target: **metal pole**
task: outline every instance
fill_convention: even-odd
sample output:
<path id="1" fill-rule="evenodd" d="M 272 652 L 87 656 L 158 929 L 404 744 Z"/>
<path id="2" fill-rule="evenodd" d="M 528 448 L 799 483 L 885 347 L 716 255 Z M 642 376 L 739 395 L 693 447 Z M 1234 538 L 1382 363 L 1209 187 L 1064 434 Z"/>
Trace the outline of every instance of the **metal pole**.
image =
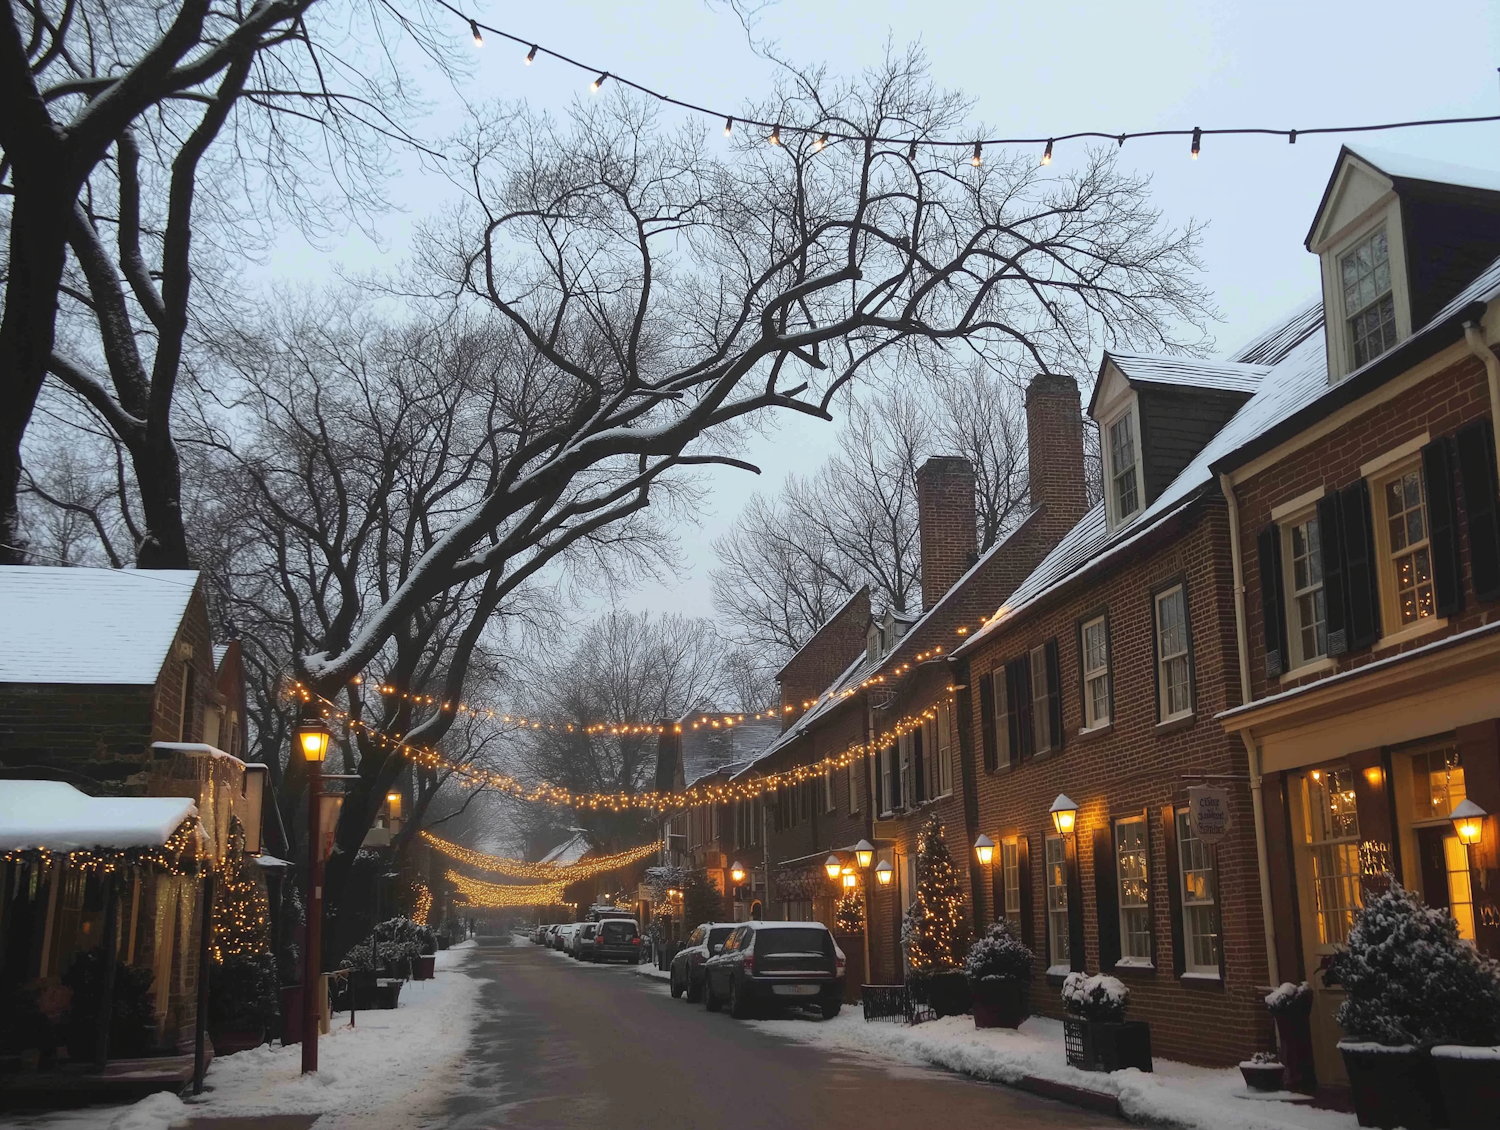
<path id="1" fill-rule="evenodd" d="M 193 1093 L 201 1095 L 206 1068 L 205 1057 L 205 1035 L 209 1002 L 209 983 L 210 947 L 213 925 L 214 873 L 209 869 L 204 876 L 202 917 L 200 933 L 195 1034 Z"/>
<path id="2" fill-rule="evenodd" d="M 310 759 L 307 763 L 308 775 L 308 887 L 309 891 L 306 939 L 302 1052 L 302 1073 L 316 1072 L 318 1068 L 318 1042 L 321 1013 L 321 1002 L 318 995 L 321 988 L 321 959 L 322 873 L 320 821 L 321 765 Z"/>

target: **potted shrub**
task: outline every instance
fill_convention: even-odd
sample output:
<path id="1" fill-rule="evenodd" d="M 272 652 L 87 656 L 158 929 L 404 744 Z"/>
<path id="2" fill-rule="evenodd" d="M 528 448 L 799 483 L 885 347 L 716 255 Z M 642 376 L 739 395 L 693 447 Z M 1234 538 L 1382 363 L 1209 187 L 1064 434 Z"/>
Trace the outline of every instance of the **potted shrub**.
<path id="1" fill-rule="evenodd" d="M 1083 1070 L 1109 1072 L 1134 1067 L 1146 1072 L 1152 1071 L 1150 1028 L 1148 1022 L 1124 1020 L 1130 994 L 1126 986 L 1115 977 L 1103 974 L 1088 976 L 1079 971 L 1067 975 L 1061 990 L 1067 1015 L 1064 1020 L 1065 1049 L 1069 1065 Z"/>
<path id="2" fill-rule="evenodd" d="M 1282 1090 L 1285 1067 L 1274 1053 L 1258 1052 L 1248 1061 L 1241 1061 L 1238 1066 L 1248 1088 L 1260 1092 L 1276 1092 Z"/>
<path id="3" fill-rule="evenodd" d="M 1385 892 L 1369 897 L 1349 935 L 1347 945 L 1333 956 L 1325 979 L 1347 992 L 1336 1018 L 1349 1036 L 1339 1045 L 1350 1079 L 1360 1125 L 1421 1130 L 1450 1124 L 1437 1064 L 1447 1068 L 1458 1109 L 1465 1110 L 1476 1089 L 1495 1085 L 1497 1063 L 1483 1056 L 1468 1060 L 1448 1052 L 1434 1060 L 1434 1046 L 1489 1046 L 1500 1042 L 1500 975 L 1496 966 L 1459 937 L 1457 924 L 1447 909 L 1429 908 L 1393 880 Z M 1488 1122 L 1471 1124 L 1495 1125 L 1492 1112 Z"/>
<path id="4" fill-rule="evenodd" d="M 1017 1028 L 1029 1013 L 1029 992 L 1034 962 L 1034 952 L 1015 937 L 1008 922 L 1001 920 L 991 924 L 984 936 L 973 944 L 965 960 L 965 971 L 972 999 L 975 1026 L 979 1028 L 996 1027 Z"/>
<path id="5" fill-rule="evenodd" d="M 436 934 L 427 926 L 418 924 L 420 935 L 420 951 L 413 968 L 414 978 L 418 980 L 430 979 L 435 976 L 435 956 L 438 947 Z"/>
<path id="6" fill-rule="evenodd" d="M 377 970 L 374 949 L 370 941 L 366 940 L 350 948 L 339 962 L 339 968 L 349 970 L 348 975 L 344 979 L 346 987 L 337 1003 L 355 1010 L 368 1010 L 378 1007 L 376 1003 Z"/>
<path id="7" fill-rule="evenodd" d="M 1438 1045 L 1431 1050 L 1446 1113 L 1452 1130 L 1475 1130 L 1500 1126 L 1500 1046 Z"/>
<path id="8" fill-rule="evenodd" d="M 275 1023 L 279 1008 L 278 981 L 273 954 L 227 954 L 221 962 L 213 963 L 210 972 L 209 1011 L 208 1023 L 216 1054 L 226 1055 L 258 1046 L 265 1041 L 267 1030 Z"/>
<path id="9" fill-rule="evenodd" d="M 1310 1018 L 1314 998 L 1310 985 L 1304 981 L 1297 984 L 1285 982 L 1265 997 L 1265 1002 L 1276 1026 L 1280 1053 L 1279 1058 L 1285 1069 L 1283 1083 L 1286 1090 L 1308 1093 L 1316 1091 L 1316 1075 L 1313 1055 Z"/>

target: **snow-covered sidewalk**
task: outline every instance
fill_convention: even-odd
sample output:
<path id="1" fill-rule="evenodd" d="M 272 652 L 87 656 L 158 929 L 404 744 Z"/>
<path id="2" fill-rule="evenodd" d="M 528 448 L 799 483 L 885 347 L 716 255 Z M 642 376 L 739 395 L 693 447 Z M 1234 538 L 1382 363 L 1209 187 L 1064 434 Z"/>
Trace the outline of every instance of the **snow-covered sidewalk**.
<path id="1" fill-rule="evenodd" d="M 910 1063 L 931 1064 L 990 1081 L 1041 1089 L 1048 1083 L 1091 1092 L 1117 1101 L 1121 1113 L 1133 1122 L 1203 1130 L 1354 1130 L 1355 1116 L 1314 1108 L 1307 1104 L 1251 1098 L 1237 1069 L 1204 1068 L 1156 1058 L 1153 1074 L 1131 1069 L 1110 1074 L 1085 1072 L 1066 1066 L 1061 1021 L 1031 1017 L 1018 1030 L 976 1029 L 970 1016 L 952 1017 L 911 1026 L 886 1022 L 866 1022 L 857 1006 L 848 1006 L 837 1019 L 821 1022 L 797 1019 L 751 1021 L 757 1029 L 784 1039 L 866 1053 Z"/>
<path id="2" fill-rule="evenodd" d="M 169 1094 L 156 1094 L 131 1106 L 95 1107 L 20 1120 L 12 1125 L 61 1130 L 167 1130 L 197 1117 L 260 1116 L 279 1114 L 321 1114 L 319 1130 L 346 1124 L 364 1128 L 409 1127 L 419 1120 L 422 1103 L 442 1097 L 433 1081 L 453 1076 L 451 1070 L 466 1048 L 478 1010 L 473 978 L 462 970 L 476 944 L 472 939 L 437 954 L 435 979 L 404 985 L 398 1010 L 358 1011 L 354 1028 L 348 1027 L 348 1013 L 334 1014 L 331 1032 L 319 1040 L 319 1070 L 315 1075 L 301 1076 L 301 1045 L 262 1047 L 213 1060 L 202 1095 L 185 1101 Z"/>

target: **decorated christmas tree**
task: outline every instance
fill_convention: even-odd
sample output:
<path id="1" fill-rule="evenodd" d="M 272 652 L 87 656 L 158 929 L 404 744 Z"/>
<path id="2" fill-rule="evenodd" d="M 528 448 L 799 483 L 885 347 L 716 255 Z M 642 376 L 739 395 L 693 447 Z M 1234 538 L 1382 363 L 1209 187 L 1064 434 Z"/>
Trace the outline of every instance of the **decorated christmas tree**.
<path id="1" fill-rule="evenodd" d="M 215 963 L 222 963 L 227 957 L 247 955 L 257 956 L 270 950 L 269 903 L 258 867 L 246 857 L 244 850 L 244 831 L 237 818 L 231 818 L 228 850 L 218 873 L 213 918 L 212 957 Z"/>
<path id="2" fill-rule="evenodd" d="M 902 933 L 902 941 L 911 970 L 919 976 L 960 969 L 967 949 L 967 931 L 959 874 L 947 847 L 940 821 L 933 814 L 918 835 L 916 899 L 907 911 Z"/>

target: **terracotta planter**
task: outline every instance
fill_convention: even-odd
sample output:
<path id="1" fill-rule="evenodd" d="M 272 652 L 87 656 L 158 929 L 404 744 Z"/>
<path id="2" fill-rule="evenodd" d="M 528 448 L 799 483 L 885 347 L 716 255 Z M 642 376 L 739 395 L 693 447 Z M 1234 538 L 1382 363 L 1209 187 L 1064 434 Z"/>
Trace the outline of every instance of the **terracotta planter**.
<path id="1" fill-rule="evenodd" d="M 1285 1067 L 1280 1062 L 1258 1063 L 1245 1060 L 1238 1065 L 1246 1084 L 1249 1089 L 1260 1092 L 1279 1092 L 1283 1086 Z"/>
<path id="2" fill-rule="evenodd" d="M 1406 1130 L 1431 1130 L 1449 1125 L 1432 1057 L 1412 1046 L 1390 1047 L 1362 1041 L 1340 1041 L 1339 1048 L 1350 1080 L 1358 1125 L 1391 1129 L 1402 1126 Z"/>
<path id="3" fill-rule="evenodd" d="M 992 1028 L 999 1027 L 1016 1029 L 1029 1014 L 1027 985 L 1015 980 L 984 979 L 972 988 L 973 1015 L 976 1028 Z"/>
<path id="4" fill-rule="evenodd" d="M 1153 1070 L 1149 1022 L 1140 1021 L 1105 1022 L 1069 1016 L 1064 1018 L 1065 1051 L 1069 1065 L 1087 1071 L 1110 1072 L 1132 1067 L 1148 1073 Z"/>
<path id="5" fill-rule="evenodd" d="M 1500 1130 L 1500 1047 L 1470 1047 L 1450 1045 L 1432 1048 L 1432 1059 L 1437 1075 L 1443 1102 L 1452 1130 Z"/>
<path id="6" fill-rule="evenodd" d="M 303 1013 L 303 989 L 301 985 L 283 985 L 280 990 L 281 1037 L 283 1045 L 299 1043 L 302 1035 Z"/>
<path id="7" fill-rule="evenodd" d="M 215 1056 L 233 1055 L 238 1052 L 255 1048 L 266 1042 L 264 1029 L 225 1029 L 212 1031 L 211 1036 Z"/>
<path id="8" fill-rule="evenodd" d="M 1284 1067 L 1284 1086 L 1287 1090 L 1314 1094 L 1317 1086 L 1310 1022 L 1310 1008 L 1293 1013 L 1278 1014 L 1273 1017 L 1278 1035 L 1279 1056 Z"/>
<path id="9" fill-rule="evenodd" d="M 425 955 L 416 959 L 413 965 L 413 980 L 431 980 L 435 975 L 435 955 Z"/>

